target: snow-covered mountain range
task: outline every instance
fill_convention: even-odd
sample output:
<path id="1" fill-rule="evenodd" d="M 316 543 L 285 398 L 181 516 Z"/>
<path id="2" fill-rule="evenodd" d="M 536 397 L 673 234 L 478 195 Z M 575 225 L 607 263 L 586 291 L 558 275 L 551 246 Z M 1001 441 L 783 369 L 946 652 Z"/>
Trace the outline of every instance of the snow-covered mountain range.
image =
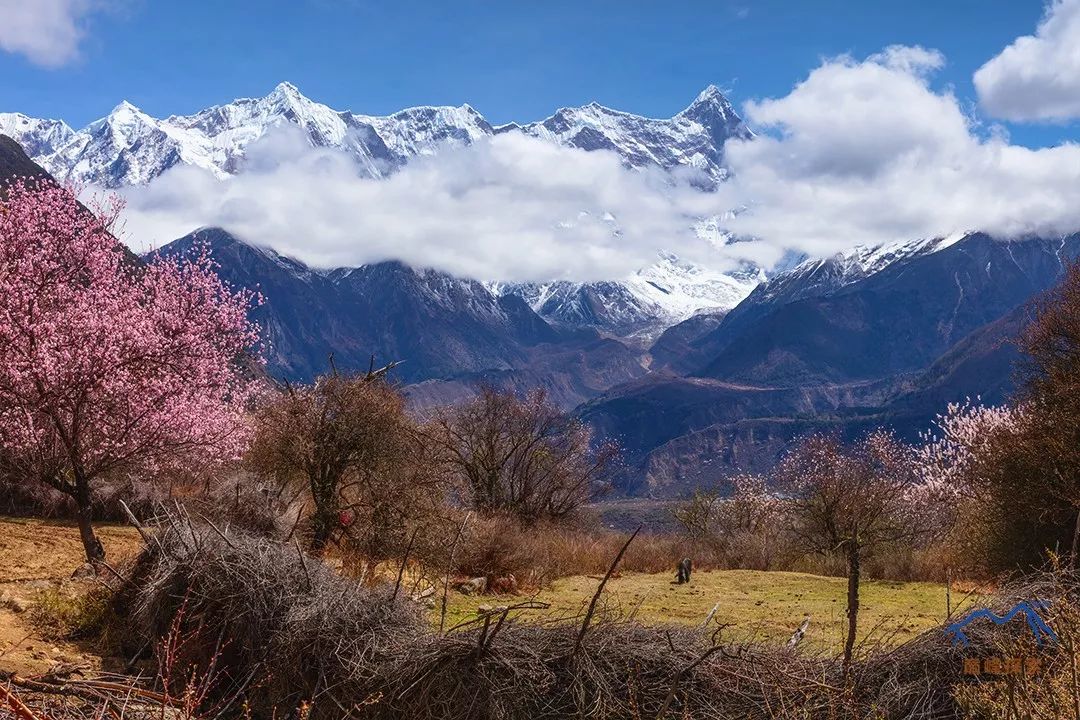
<path id="1" fill-rule="evenodd" d="M 363 174 L 379 178 L 395 171 L 415 156 L 433 153 L 445 142 L 469 144 L 484 136 L 516 131 L 586 150 L 606 149 L 616 151 L 629 166 L 694 167 L 714 181 L 724 178 L 723 144 L 728 138 L 752 136 L 723 94 L 714 86 L 707 87 L 688 108 L 668 119 L 650 119 L 592 104 L 579 108 L 563 108 L 541 122 L 493 126 L 470 105 L 409 108 L 387 116 L 372 116 L 334 109 L 305 97 L 293 84 L 282 82 L 265 97 L 240 99 L 186 116 L 155 118 L 124 100 L 109 115 L 76 132 L 61 120 L 31 118 L 18 113 L 0 113 L 0 132 L 16 139 L 32 158 L 57 178 L 114 188 L 147 183 L 175 165 L 184 164 L 204 168 L 222 177 L 243 171 L 245 148 L 275 126 L 291 123 L 305 132 L 312 146 L 342 149 L 355 157 Z"/>
<path id="2" fill-rule="evenodd" d="M 278 125 L 292 125 L 302 130 L 313 147 L 344 150 L 356 160 L 359 174 L 377 179 L 391 174 L 417 156 L 431 154 L 447 143 L 468 145 L 483 137 L 514 131 L 579 149 L 615 151 L 629 167 L 693 168 L 696 182 L 707 189 L 726 178 L 723 149 L 728 138 L 749 138 L 753 136 L 724 95 L 714 86 L 707 87 L 687 108 L 670 118 L 648 118 L 603 107 L 595 102 L 579 108 L 562 108 L 543 121 L 493 126 L 473 107 L 414 107 L 383 117 L 332 109 L 306 97 L 292 84 L 281 83 L 263 98 L 239 99 L 189 115 L 156 118 L 125 101 L 116 106 L 109 115 L 76 131 L 61 120 L 31 118 L 18 113 L 0 113 L 0 132 L 17 140 L 30 156 L 58 179 L 113 188 L 147 184 L 177 164 L 203 168 L 223 178 L 245 171 L 245 148 Z M 598 283 L 491 284 L 499 293 L 522 296 L 541 316 L 562 324 L 590 326 L 614 334 L 653 334 L 704 309 L 728 310 L 749 294 L 763 276 L 756 266 L 725 273 L 690 263 L 661 251 L 657 263 L 631 276 Z"/>
<path id="3" fill-rule="evenodd" d="M 56 178 L 112 188 L 145 184 L 175 165 L 189 165 L 206 169 L 221 177 L 243 172 L 246 147 L 276 126 L 289 123 L 303 130 L 312 146 L 343 149 L 356 159 L 361 173 L 371 177 L 382 177 L 403 165 L 412 156 L 429 153 L 445 142 L 470 142 L 494 132 L 486 120 L 470 107 L 413 107 L 383 118 L 333 110 L 304 96 L 291 83 L 281 83 L 263 98 L 237 100 L 190 115 L 157 119 L 124 100 L 107 115 L 77 132 L 58 120 L 40 120 L 17 114 L 0 114 L 0 131 L 18 140 L 32 157 Z"/>

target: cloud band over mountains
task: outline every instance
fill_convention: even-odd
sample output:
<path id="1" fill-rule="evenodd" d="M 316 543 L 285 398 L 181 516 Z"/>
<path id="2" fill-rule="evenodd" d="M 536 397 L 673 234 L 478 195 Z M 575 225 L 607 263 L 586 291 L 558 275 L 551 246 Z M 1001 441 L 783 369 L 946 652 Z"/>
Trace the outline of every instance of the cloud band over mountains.
<path id="1" fill-rule="evenodd" d="M 749 101 L 745 106 L 745 120 L 762 134 L 751 140 L 733 139 L 724 148 L 732 176 L 713 193 L 695 189 L 692 176 L 626 168 L 612 151 L 587 152 L 509 133 L 415 159 L 385 180 L 364 179 L 344 152 L 311 148 L 300 134 L 281 129 L 248 148 L 251 170 L 223 180 L 196 168 L 176 167 L 145 187 L 127 189 L 129 234 L 133 243 L 166 242 L 200 225 L 219 225 L 316 266 L 355 265 L 392 258 L 486 280 L 616 279 L 652 262 L 659 247 L 722 269 L 746 258 L 767 266 L 792 250 L 820 257 L 849 247 L 980 230 L 1006 238 L 1063 235 L 1080 230 L 1080 146 L 1070 143 L 1038 150 L 1012 143 L 1004 128 L 985 122 L 949 89 L 935 86 L 935 73 L 947 60 L 938 52 L 918 47 L 893 46 L 864 59 L 843 56 L 826 59 L 785 96 Z M 994 94 L 1034 43 L 1054 43 L 1073 28 L 1076 0 L 1054 2 L 1034 38 L 1021 38 L 982 68 L 975 78 L 985 109 L 1010 117 Z M 739 208 L 725 228 L 751 241 L 714 249 L 689 231 L 694 218 L 727 214 Z M 1080 106 L 1080 86 L 1061 90 Z M 1057 117 L 1074 111 L 1049 109 L 1038 117 Z M 1071 107 L 1059 98 L 1048 107 Z"/>

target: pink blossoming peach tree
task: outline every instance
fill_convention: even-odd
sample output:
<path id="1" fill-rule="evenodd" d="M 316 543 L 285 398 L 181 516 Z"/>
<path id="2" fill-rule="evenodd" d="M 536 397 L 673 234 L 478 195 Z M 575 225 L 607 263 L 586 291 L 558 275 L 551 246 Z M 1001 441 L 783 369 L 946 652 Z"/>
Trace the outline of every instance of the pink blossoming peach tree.
<path id="1" fill-rule="evenodd" d="M 161 258 L 144 265 L 125 251 L 110 231 L 120 209 L 116 201 L 90 211 L 79 203 L 74 190 L 43 181 L 15 180 L 0 194 L 0 450 L 6 471 L 18 473 L 27 482 L 42 482 L 74 498 L 81 537 L 89 562 L 104 561 L 104 552 L 91 526 L 94 485 L 111 474 L 126 473 L 145 478 L 210 457 L 227 458 L 240 454 L 246 439 L 243 408 L 255 386 L 249 364 L 242 361 L 256 348 L 258 328 L 247 317 L 255 295 L 233 291 L 219 278 L 205 252 L 188 259 Z"/>

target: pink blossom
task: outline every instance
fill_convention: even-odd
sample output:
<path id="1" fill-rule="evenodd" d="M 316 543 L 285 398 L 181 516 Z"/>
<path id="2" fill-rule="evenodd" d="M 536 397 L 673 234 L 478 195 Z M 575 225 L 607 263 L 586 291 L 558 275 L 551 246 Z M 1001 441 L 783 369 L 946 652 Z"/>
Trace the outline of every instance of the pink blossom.
<path id="1" fill-rule="evenodd" d="M 103 474 L 118 471 L 148 473 L 197 460 L 208 454 L 225 458 L 236 456 L 244 445 L 243 407 L 253 382 L 242 373 L 240 363 L 257 341 L 257 327 L 246 318 L 254 295 L 233 291 L 219 279 L 205 252 L 192 260 L 161 259 L 144 266 L 124 250 L 109 229 L 121 208 L 115 202 L 90 211 L 79 204 L 72 189 L 41 181 L 19 180 L 6 187 L 7 198 L 0 201 L 0 448 L 39 478 L 70 494 Z"/>

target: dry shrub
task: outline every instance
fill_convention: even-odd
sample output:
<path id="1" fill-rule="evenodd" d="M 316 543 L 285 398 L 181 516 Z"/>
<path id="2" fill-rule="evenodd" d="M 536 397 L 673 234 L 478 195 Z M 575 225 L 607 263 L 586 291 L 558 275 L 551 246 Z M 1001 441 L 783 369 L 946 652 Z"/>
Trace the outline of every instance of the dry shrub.
<path id="1" fill-rule="evenodd" d="M 400 526 L 398 514 L 409 505 L 409 489 L 438 484 L 424 459 L 424 445 L 406 411 L 403 393 L 385 380 L 392 366 L 357 374 L 340 374 L 331 361 L 331 372 L 318 377 L 312 385 L 285 386 L 282 392 L 266 394 L 252 416 L 253 436 L 244 464 L 268 483 L 304 495 L 310 511 L 308 528 L 311 549 L 318 554 L 336 540 L 357 514 L 365 513 L 364 528 L 379 528 L 370 538 L 353 538 L 353 542 L 363 544 L 366 555 L 374 555 L 387 544 L 387 532 Z"/>
<path id="2" fill-rule="evenodd" d="M 92 500 L 92 511 L 94 519 L 100 521 L 122 521 L 124 517 L 120 504 L 121 499 L 136 512 L 147 515 L 154 513 L 155 505 L 170 498 L 170 489 L 167 484 L 136 478 L 126 475 L 101 478 Z M 30 483 L 0 475 L 0 514 L 49 518 L 74 518 L 76 513 L 75 503 L 70 496 L 41 483 Z"/>
<path id="3" fill-rule="evenodd" d="M 510 624 L 494 635 L 491 627 L 426 638 L 399 667 L 382 695 L 388 702 L 372 708 L 371 718 L 466 718 L 480 720 L 536 719 L 581 717 L 602 718 L 779 718 L 784 707 L 801 708 L 799 717 L 826 716 L 841 709 L 843 698 L 820 692 L 819 678 L 828 671 L 828 661 L 797 657 L 787 652 L 732 645 L 711 648 L 709 636 L 688 628 L 647 627 L 636 623 L 603 621 L 590 628 L 577 653 L 574 649 L 580 631 L 576 624 L 549 626 Z"/>
<path id="4" fill-rule="evenodd" d="M 540 585 L 547 571 L 539 566 L 546 559 L 538 556 L 536 544 L 528 531 L 522 528 L 516 519 L 506 516 L 491 516 L 472 520 L 466 527 L 459 550 L 455 554 L 455 573 L 470 577 L 486 577 L 489 587 L 495 578 L 514 575 L 523 586 L 532 587 Z"/>
<path id="5" fill-rule="evenodd" d="M 550 402 L 543 390 L 534 390 L 523 397 L 484 386 L 474 400 L 439 410 L 424 429 L 427 444 L 433 448 L 441 471 L 452 477 L 464 503 L 480 512 L 510 514 L 528 524 L 569 519 L 583 506 L 608 490 L 618 457 L 618 448 L 613 442 L 595 442 L 592 428 Z"/>
<path id="6" fill-rule="evenodd" d="M 294 546 L 236 532 L 221 534 L 208 527 L 170 516 L 164 520 L 166 528 L 144 552 L 130 572 L 133 586 L 117 600 L 130 651 L 144 651 L 170 632 L 179 616 L 187 642 L 182 665 L 206 670 L 214 664 L 224 669 L 218 683 L 221 693 L 240 693 L 256 713 L 272 713 L 274 708 L 291 709 L 318 696 L 321 712 L 312 717 L 341 717 L 330 698 L 345 697 L 356 703 L 363 700 L 369 682 L 381 672 L 381 665 L 400 655 L 400 645 L 417 635 L 423 626 L 417 609 L 388 587 L 362 588 L 314 559 L 302 557 Z"/>
<path id="7" fill-rule="evenodd" d="M 569 523 L 542 523 L 523 525 L 512 515 L 472 516 L 456 554 L 454 571 L 457 575 L 492 579 L 513 574 L 523 589 L 537 589 L 559 578 L 578 575 L 602 575 L 626 539 L 626 534 Z M 620 564 L 620 571 L 647 573 L 673 572 L 681 557 L 691 557 L 698 568 L 716 567 L 716 557 L 687 538 L 669 534 L 660 535 L 642 534 L 630 546 Z"/>
<path id="8" fill-rule="evenodd" d="M 281 539 L 285 537 L 297 523 L 299 514 L 302 508 L 289 497 L 281 492 L 281 488 L 269 485 L 250 473 L 234 472 L 217 481 L 198 485 L 186 485 L 174 489 L 173 497 L 190 515 L 213 522 L 221 528 L 233 528 L 259 536 Z M 147 514 L 134 510 L 138 517 L 147 517 L 155 513 Z M 161 504 L 155 509 L 160 512 Z"/>
<path id="9" fill-rule="evenodd" d="M 249 475 L 238 472 L 227 464 L 216 464 L 191 472 L 171 472 L 149 477 L 121 473 L 101 478 L 91 501 L 94 521 L 125 522 L 127 518 L 120 501 L 126 504 L 137 517 L 152 517 L 161 513 L 163 507 L 173 509 L 177 501 L 192 511 L 211 517 L 215 521 L 228 522 L 264 534 L 278 531 L 289 509 L 278 491 L 262 484 Z M 18 482 L 0 473 L 0 515 L 71 519 L 75 517 L 76 507 L 70 496 L 42 483 Z"/>

